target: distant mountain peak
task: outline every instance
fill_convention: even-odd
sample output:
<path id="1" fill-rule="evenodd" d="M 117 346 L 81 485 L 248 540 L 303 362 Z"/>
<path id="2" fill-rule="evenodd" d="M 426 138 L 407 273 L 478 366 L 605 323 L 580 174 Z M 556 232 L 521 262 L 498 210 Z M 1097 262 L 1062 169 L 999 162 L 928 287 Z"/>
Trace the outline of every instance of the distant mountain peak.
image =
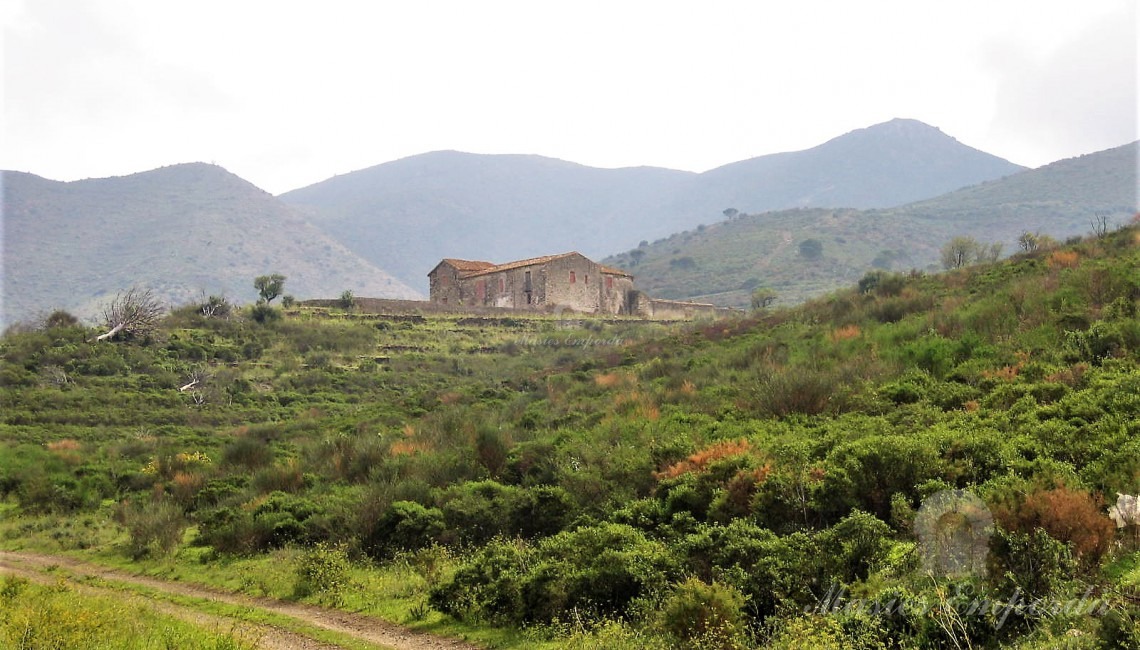
<path id="1" fill-rule="evenodd" d="M 730 164 L 705 173 L 713 197 L 709 209 L 718 203 L 749 212 L 773 210 L 791 207 L 873 208 L 904 204 L 1021 171 L 1026 168 L 961 143 L 938 128 L 914 119 L 897 118 L 851 131 L 812 148 L 796 152 L 772 154 Z"/>
<path id="2" fill-rule="evenodd" d="M 933 131 L 941 133 L 941 128 L 928 124 L 917 119 L 896 117 L 888 121 L 866 127 L 868 129 L 879 129 L 912 130 Z"/>
<path id="3" fill-rule="evenodd" d="M 824 145 L 838 141 L 869 139 L 877 139 L 894 141 L 901 140 L 914 141 L 958 143 L 957 139 L 943 132 L 940 128 L 912 118 L 895 118 L 888 121 L 853 130 L 843 135 L 834 138 Z"/>

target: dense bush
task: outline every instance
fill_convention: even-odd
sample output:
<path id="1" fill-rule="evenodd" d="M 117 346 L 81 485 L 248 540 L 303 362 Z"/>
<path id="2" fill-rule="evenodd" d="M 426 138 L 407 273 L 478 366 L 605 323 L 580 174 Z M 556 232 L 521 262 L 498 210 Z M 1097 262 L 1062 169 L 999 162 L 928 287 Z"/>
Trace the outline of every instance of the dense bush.
<path id="1" fill-rule="evenodd" d="M 661 626 L 676 639 L 687 647 L 711 650 L 733 650 L 744 646 L 744 620 L 742 614 L 745 598 L 740 592 L 729 586 L 715 582 L 708 584 L 696 578 L 691 578 L 676 585 L 661 607 Z"/>
<path id="2" fill-rule="evenodd" d="M 310 544 L 328 540 L 332 533 L 325 525 L 324 510 L 310 500 L 280 492 L 275 492 L 242 507 L 226 507 L 204 512 L 199 517 L 200 525 L 197 542 L 212 547 L 219 552 L 242 554 L 280 548 L 291 543 L 303 543 Z"/>
<path id="3" fill-rule="evenodd" d="M 362 540 L 363 550 L 370 556 L 378 559 L 390 557 L 398 551 L 415 550 L 429 546 L 440 539 L 445 529 L 443 512 L 436 508 L 427 508 L 417 503 L 405 501 L 395 501 L 383 514 L 366 534 Z"/>
<path id="4" fill-rule="evenodd" d="M 575 610 L 588 619 L 627 614 L 634 599 L 662 593 L 677 570 L 675 561 L 665 545 L 650 540 L 640 531 L 621 524 L 600 524 L 562 533 L 543 540 L 532 547 L 520 541 L 496 540 L 482 547 L 472 559 L 462 565 L 451 579 L 432 591 L 430 601 L 436 609 L 469 620 L 483 620 L 521 623 L 530 621 L 549 622 L 566 612 Z"/>
<path id="5" fill-rule="evenodd" d="M 336 607 L 343 606 L 345 593 L 352 584 L 350 573 L 351 566 L 344 547 L 332 546 L 322 542 L 305 551 L 297 564 L 293 597 L 303 598 L 315 595 L 321 603 Z"/>

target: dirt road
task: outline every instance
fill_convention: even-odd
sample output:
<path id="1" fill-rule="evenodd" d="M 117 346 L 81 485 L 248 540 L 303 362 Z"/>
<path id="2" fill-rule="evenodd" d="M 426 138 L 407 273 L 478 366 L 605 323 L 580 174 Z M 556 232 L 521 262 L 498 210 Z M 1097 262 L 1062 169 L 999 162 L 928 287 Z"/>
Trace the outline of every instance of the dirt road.
<path id="1" fill-rule="evenodd" d="M 20 552 L 0 551 L 0 573 L 15 574 L 33 580 L 53 583 L 58 579 L 43 572 L 50 567 L 60 567 L 77 576 L 93 576 L 110 581 L 142 586 L 169 594 L 214 600 L 234 605 L 263 610 L 295 619 L 311 626 L 330 630 L 392 650 L 477 650 L 478 646 L 454 639 L 448 639 L 414 631 L 371 617 L 295 603 L 238 595 L 191 584 L 170 582 L 102 567 L 66 557 Z M 249 623 L 203 613 L 186 606 L 126 594 L 121 591 L 75 583 L 81 591 L 109 593 L 118 598 L 130 598 L 148 602 L 160 611 L 209 628 L 236 629 L 245 637 L 259 639 L 264 650 L 333 650 L 338 647 L 286 630 L 269 625 Z"/>

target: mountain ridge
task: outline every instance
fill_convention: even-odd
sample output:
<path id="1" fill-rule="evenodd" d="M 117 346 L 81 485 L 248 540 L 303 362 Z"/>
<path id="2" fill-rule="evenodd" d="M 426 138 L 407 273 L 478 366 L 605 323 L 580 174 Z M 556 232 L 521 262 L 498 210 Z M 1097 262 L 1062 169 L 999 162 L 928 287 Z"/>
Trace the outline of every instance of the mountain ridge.
<path id="1" fill-rule="evenodd" d="M 529 154 L 475 154 L 445 150 L 412 156 L 345 174 L 279 195 L 282 200 L 304 210 L 314 224 L 341 240 L 361 256 L 383 266 L 409 285 L 423 284 L 425 271 L 443 257 L 515 259 L 574 249 L 595 258 L 646 240 L 661 238 L 719 217 L 729 207 L 744 211 L 825 204 L 831 207 L 879 207 L 927 197 L 975 182 L 1013 173 L 1024 168 L 959 143 L 935 128 L 913 120 L 894 120 L 844 134 L 805 151 L 766 155 L 699 173 L 644 166 L 605 169 Z M 820 148 L 830 157 L 845 156 L 827 166 L 820 163 Z M 873 162 L 883 151 L 896 153 L 885 162 Z M 881 151 L 871 154 L 866 143 L 879 141 Z M 780 173 L 755 172 L 757 167 L 783 169 Z M 900 190 L 915 184 L 917 178 L 923 181 L 919 190 Z M 903 181 L 885 182 L 898 175 Z"/>
<path id="2" fill-rule="evenodd" d="M 302 296 L 338 295 L 343 289 L 409 298 L 421 295 L 353 254 L 268 193 L 220 167 L 204 163 L 182 163 L 125 176 L 64 182 L 54 181 L 23 172 L 3 172 L 4 208 L 4 321 L 9 323 L 28 318 L 40 311 L 62 308 L 87 316 L 97 313 L 99 304 L 132 285 L 146 285 L 162 299 L 174 303 L 190 301 L 207 293 L 220 293 L 236 300 L 252 300 L 256 295 L 251 282 L 256 275 L 280 271 L 289 276 L 287 291 Z"/>
<path id="3" fill-rule="evenodd" d="M 124 176 L 61 182 L 22 172 L 3 172 L 5 272 L 1 304 L 6 323 L 42 309 L 61 307 L 90 313 L 98 302 L 134 284 L 148 281 L 174 302 L 220 291 L 237 300 L 253 299 L 252 277 L 272 271 L 287 274 L 290 293 L 325 298 L 347 289 L 368 297 L 423 297 L 427 271 L 444 256 L 505 261 L 569 250 L 612 261 L 641 242 L 675 242 L 701 224 L 718 224 L 730 206 L 750 220 L 758 205 L 772 202 L 806 211 L 786 216 L 788 232 L 799 232 L 819 209 L 833 229 L 864 216 L 850 206 L 894 201 L 904 196 L 893 189 L 876 198 L 865 192 L 895 186 L 954 189 L 958 213 L 931 195 L 915 209 L 970 223 L 985 234 L 984 206 L 997 200 L 987 195 L 1000 179 L 1019 178 L 1024 168 L 964 145 L 936 128 L 914 120 L 898 119 L 845 133 L 812 148 L 737 161 L 700 173 L 647 166 L 606 169 L 534 154 L 475 154 L 443 149 L 342 174 L 276 197 L 216 165 L 201 162 L 176 164 Z M 1077 213 L 1091 196 L 1064 196 L 1066 180 L 1060 177 L 1023 186 L 1020 207 L 1000 208 L 1017 220 L 1032 210 L 1047 212 L 1073 229 L 1088 220 Z M 853 269 L 834 269 L 838 276 L 818 279 L 816 289 L 852 279 Z M 871 211 L 877 220 L 903 219 L 913 229 L 915 216 L 899 217 L 889 206 Z M 911 258 L 928 260 L 935 246 L 919 237 Z M 960 189 L 960 169 L 981 166 L 969 174 L 988 178 Z M 629 269 L 642 275 L 648 290 L 657 291 L 649 266 Z M 694 293 L 665 290 L 663 297 L 691 297 Z M 777 174 L 748 171 L 757 167 L 783 169 Z M 831 162 L 807 164 L 822 151 Z M 200 235 L 211 230 L 224 233 L 217 241 Z M 891 245 L 896 265 L 908 258 Z M 930 232 L 946 230 L 936 223 Z"/>

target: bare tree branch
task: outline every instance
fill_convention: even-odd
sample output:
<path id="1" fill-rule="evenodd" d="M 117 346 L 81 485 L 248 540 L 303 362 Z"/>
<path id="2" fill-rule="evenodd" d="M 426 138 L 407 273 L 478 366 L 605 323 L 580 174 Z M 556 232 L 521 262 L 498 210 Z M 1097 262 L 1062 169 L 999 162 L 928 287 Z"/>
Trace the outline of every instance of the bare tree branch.
<path id="1" fill-rule="evenodd" d="M 141 289 L 133 287 L 124 293 L 120 293 L 103 311 L 103 323 L 108 329 L 105 333 L 94 338 L 93 341 L 103 341 L 112 339 L 121 333 L 131 336 L 143 336 L 154 330 L 160 317 L 165 312 L 165 308 L 150 289 Z"/>
<path id="2" fill-rule="evenodd" d="M 206 370 L 198 368 L 189 374 L 187 383 L 179 388 L 179 392 L 186 392 L 186 391 L 199 386 L 208 379 L 208 373 Z"/>

